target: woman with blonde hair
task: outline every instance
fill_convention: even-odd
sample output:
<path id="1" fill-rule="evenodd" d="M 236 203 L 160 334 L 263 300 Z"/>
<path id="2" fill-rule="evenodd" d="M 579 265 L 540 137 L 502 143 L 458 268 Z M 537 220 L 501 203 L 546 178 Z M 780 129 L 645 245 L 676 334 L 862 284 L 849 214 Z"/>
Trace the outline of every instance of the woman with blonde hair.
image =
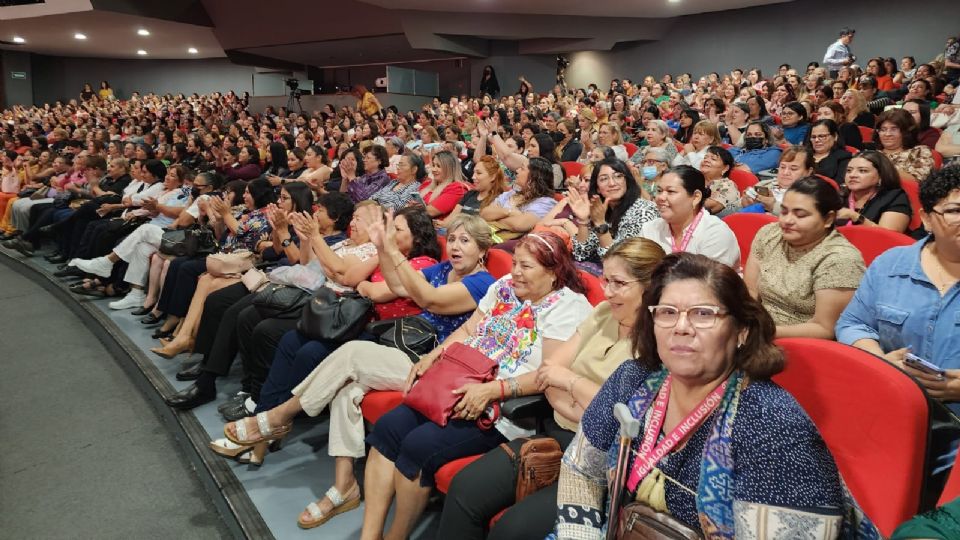
<path id="1" fill-rule="evenodd" d="M 449 225 L 461 214 L 476 215 L 482 210 L 494 202 L 496 198 L 508 189 L 506 178 L 498 161 L 493 156 L 485 155 L 479 159 L 474 169 L 473 178 L 473 188 L 464 195 L 446 218 L 439 222 L 439 226 L 449 229 Z"/>
<path id="2" fill-rule="evenodd" d="M 850 122 L 856 125 L 870 128 L 874 127 L 875 119 L 868 109 L 866 100 L 862 93 L 858 90 L 852 88 L 845 91 L 840 97 L 839 102 L 843 107 L 846 114 L 843 120 L 846 122 Z"/>
<path id="3" fill-rule="evenodd" d="M 463 175 L 458 158 L 452 152 L 444 150 L 436 153 L 433 157 L 430 164 L 430 177 L 420 185 L 419 194 L 428 213 L 432 218 L 442 218 L 450 214 L 469 188 Z"/>
<path id="4" fill-rule="evenodd" d="M 618 125 L 612 122 L 600 122 L 598 130 L 598 145 L 610 147 L 614 152 L 617 158 L 623 161 L 627 160 L 628 156 L 621 131 Z"/>

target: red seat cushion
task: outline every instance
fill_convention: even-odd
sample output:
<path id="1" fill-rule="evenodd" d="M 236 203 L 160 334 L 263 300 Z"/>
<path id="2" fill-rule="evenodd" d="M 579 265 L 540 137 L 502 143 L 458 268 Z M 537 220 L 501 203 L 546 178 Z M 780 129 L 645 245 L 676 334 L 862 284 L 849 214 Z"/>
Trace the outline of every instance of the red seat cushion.
<path id="1" fill-rule="evenodd" d="M 861 252 L 865 265 L 869 266 L 875 258 L 887 250 L 894 247 L 911 245 L 915 242 L 913 238 L 901 233 L 879 227 L 875 227 L 852 225 L 848 225 L 836 228 L 842 235 Z"/>
<path id="2" fill-rule="evenodd" d="M 450 485 L 455 475 L 468 465 L 482 457 L 483 453 L 454 460 L 442 466 L 435 474 L 435 483 L 438 490 L 445 494 L 449 491 Z"/>
<path id="3" fill-rule="evenodd" d="M 376 423 L 382 415 L 391 410 L 403 402 L 403 394 L 398 391 L 370 391 L 364 397 L 361 403 L 361 411 L 364 419 L 372 424 Z"/>

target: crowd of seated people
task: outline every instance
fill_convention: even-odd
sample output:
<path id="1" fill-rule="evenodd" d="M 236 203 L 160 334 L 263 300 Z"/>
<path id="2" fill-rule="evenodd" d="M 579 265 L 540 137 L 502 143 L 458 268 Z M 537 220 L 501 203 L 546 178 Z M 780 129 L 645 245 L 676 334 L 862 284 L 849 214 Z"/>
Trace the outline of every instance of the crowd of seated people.
<path id="1" fill-rule="evenodd" d="M 832 79 L 814 63 L 802 74 L 785 66 L 767 79 L 758 69 L 630 81 L 536 94 L 525 79 L 517 95 L 458 96 L 405 112 L 383 106 L 359 84 L 357 106 L 305 112 L 249 109 L 247 98 L 236 94 L 119 96 L 85 90 L 82 100 L 3 110 L 0 215 L 3 246 L 29 258 L 48 247 L 47 260 L 75 294 L 114 298 L 107 307 L 130 312 L 159 343 L 151 351 L 164 358 L 198 355 L 175 375 L 191 385 L 165 399 L 171 407 L 187 411 L 217 400 L 217 382 L 241 362 L 241 391 L 217 407 L 227 423 L 210 450 L 230 459 L 262 465 L 269 445 L 287 435 L 298 413 L 315 416 L 330 407 L 329 453 L 335 464 L 335 482 L 320 500 L 308 503 L 297 523 L 309 529 L 364 503 L 363 538 L 404 538 L 414 529 L 445 464 L 483 453 L 450 484 L 440 522 L 441 537 L 498 538 L 599 538 L 606 527 L 608 457 L 618 442 L 612 404 L 630 402 L 644 427 L 635 444 L 671 431 L 709 396 L 714 406 L 667 461 L 637 465 L 627 486 L 632 496 L 697 532 L 760 536 L 800 516 L 823 531 L 857 526 L 865 538 L 876 532 L 848 492 L 821 434 L 791 395 L 769 380 L 785 366 L 773 339 L 803 337 L 840 341 L 876 354 L 916 377 L 931 397 L 951 405 L 960 400 L 960 349 L 955 342 L 960 272 L 960 166 L 951 165 L 960 145 L 957 84 L 928 63 L 902 70 L 890 59 L 874 58 L 863 75 L 851 64 Z M 498 368 L 492 381 L 465 386 L 446 424 L 402 403 L 365 427 L 361 404 L 371 392 L 408 392 L 457 343 L 491 358 Z M 319 339 L 297 325 L 301 308 L 312 295 L 331 293 L 370 299 L 373 323 L 352 340 Z M 515 495 L 517 478 L 503 443 L 516 454 L 528 436 L 552 436 L 566 452 L 558 479 L 520 501 Z M 918 242 L 888 251 L 870 264 L 843 231 L 851 227 L 911 234 Z M 375 328 L 390 320 L 429 329 L 439 345 L 415 357 L 385 341 Z M 536 431 L 503 415 L 477 425 L 508 398 L 541 394 L 551 409 Z M 729 220 L 754 213 L 766 224 L 744 245 Z M 204 243 L 187 254 L 170 250 L 167 239 L 177 230 Z M 903 362 L 907 350 L 946 370 L 935 376 Z M 263 292 L 294 288 L 284 310 L 265 304 Z M 712 505 L 704 505 L 706 481 L 733 485 Z M 659 407 L 666 423 L 646 422 L 645 411 Z M 740 517 L 773 510 L 778 519 L 750 521 Z M 500 91 L 494 68 L 487 67 L 485 85 Z M 354 462 L 367 457 L 361 487 Z M 494 258 L 506 256 L 510 266 L 494 269 Z"/>

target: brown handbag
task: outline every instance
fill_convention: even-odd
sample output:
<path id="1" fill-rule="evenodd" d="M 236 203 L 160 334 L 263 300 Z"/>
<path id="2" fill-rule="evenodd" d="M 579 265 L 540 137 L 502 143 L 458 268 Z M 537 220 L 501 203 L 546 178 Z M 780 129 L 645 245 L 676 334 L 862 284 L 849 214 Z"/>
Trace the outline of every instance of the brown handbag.
<path id="1" fill-rule="evenodd" d="M 515 500 L 519 502 L 526 497 L 545 487 L 554 483 L 558 480 L 563 452 L 555 439 L 548 437 L 528 439 L 521 445 L 519 457 L 506 442 L 500 445 L 514 463 L 517 476 Z"/>
<path id="2" fill-rule="evenodd" d="M 621 509 L 618 523 L 617 540 L 697 540 L 703 538 L 699 533 L 666 513 L 658 512 L 645 504 L 640 502 L 632 502 Z"/>
<path id="3" fill-rule="evenodd" d="M 218 253 L 210 255 L 206 258 L 206 272 L 215 277 L 240 277 L 254 266 L 256 259 L 256 255 L 252 252 L 248 250 L 239 250 L 229 253 Z"/>

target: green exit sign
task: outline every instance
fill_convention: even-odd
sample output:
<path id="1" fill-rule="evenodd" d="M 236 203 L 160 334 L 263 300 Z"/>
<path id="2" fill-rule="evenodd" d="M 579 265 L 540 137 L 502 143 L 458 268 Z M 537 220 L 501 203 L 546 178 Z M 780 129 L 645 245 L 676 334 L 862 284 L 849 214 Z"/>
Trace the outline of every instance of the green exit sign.
<path id="1" fill-rule="evenodd" d="M 26 80 L 27 78 L 27 74 L 26 72 L 18 71 L 12 71 L 11 74 L 11 78 L 13 79 Z"/>

